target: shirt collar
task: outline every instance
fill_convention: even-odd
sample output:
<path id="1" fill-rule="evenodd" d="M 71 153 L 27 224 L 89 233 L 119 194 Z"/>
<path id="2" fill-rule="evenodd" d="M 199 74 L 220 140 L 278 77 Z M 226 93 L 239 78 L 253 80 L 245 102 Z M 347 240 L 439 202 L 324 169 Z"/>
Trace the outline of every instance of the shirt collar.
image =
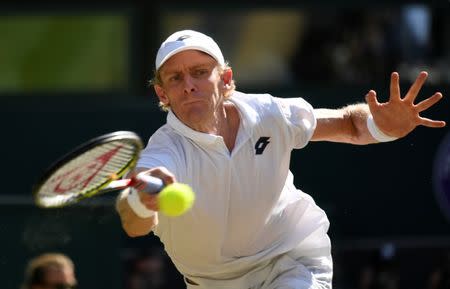
<path id="1" fill-rule="evenodd" d="M 175 114 L 169 108 L 169 111 L 167 117 L 167 123 L 176 131 L 180 134 L 195 141 L 196 142 L 207 144 L 212 144 L 216 142 L 219 137 L 215 135 L 199 132 L 192 129 L 179 120 Z"/>
<path id="2" fill-rule="evenodd" d="M 246 94 L 236 91 L 235 91 L 229 100 L 236 105 L 237 108 L 241 117 L 241 123 L 242 123 L 245 130 L 249 133 L 250 133 L 253 128 L 256 124 L 258 120 L 258 115 L 256 111 L 248 104 L 244 101 L 244 98 L 248 96 Z"/>

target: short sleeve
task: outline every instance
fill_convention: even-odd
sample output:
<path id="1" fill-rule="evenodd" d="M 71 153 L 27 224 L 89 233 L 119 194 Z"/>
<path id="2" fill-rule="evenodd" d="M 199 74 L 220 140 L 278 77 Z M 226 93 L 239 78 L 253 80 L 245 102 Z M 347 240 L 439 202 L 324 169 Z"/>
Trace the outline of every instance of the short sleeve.
<path id="1" fill-rule="evenodd" d="M 298 149 L 304 147 L 311 139 L 313 134 L 316 127 L 317 122 L 313 112 L 313 107 L 306 101 L 302 98 L 280 98 L 274 97 L 274 100 L 277 104 L 282 114 L 285 119 L 294 138 L 294 148 Z"/>
<path id="2" fill-rule="evenodd" d="M 142 152 L 138 161 L 136 167 L 143 168 L 152 168 L 161 166 L 166 168 L 177 176 L 176 171 L 177 167 L 176 164 L 175 155 L 167 141 L 164 141 L 164 138 L 162 139 L 152 135 L 146 147 Z"/>

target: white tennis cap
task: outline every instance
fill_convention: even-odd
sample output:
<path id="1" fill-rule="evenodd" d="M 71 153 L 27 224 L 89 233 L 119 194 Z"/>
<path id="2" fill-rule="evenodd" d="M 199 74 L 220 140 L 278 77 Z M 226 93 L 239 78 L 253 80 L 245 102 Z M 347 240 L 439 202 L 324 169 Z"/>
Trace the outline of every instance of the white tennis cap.
<path id="1" fill-rule="evenodd" d="M 182 51 L 189 50 L 197 50 L 202 51 L 210 55 L 217 60 L 219 64 L 223 65 L 225 63 L 224 58 L 220 49 L 216 42 L 210 37 L 206 35 L 196 31 L 190 30 L 183 30 L 174 33 L 167 38 L 161 45 L 158 51 L 155 63 L 155 67 L 157 71 L 171 56 Z"/>

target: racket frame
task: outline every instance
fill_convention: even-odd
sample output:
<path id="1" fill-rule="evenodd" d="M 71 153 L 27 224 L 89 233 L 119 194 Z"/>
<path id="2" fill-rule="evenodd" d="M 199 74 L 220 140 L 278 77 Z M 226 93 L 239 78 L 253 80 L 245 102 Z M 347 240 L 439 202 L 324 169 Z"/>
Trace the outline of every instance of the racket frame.
<path id="1" fill-rule="evenodd" d="M 45 208 L 56 208 L 66 206 L 77 202 L 83 199 L 88 198 L 94 195 L 124 188 L 127 186 L 127 180 L 116 180 L 123 176 L 127 172 L 135 167 L 140 153 L 144 147 L 141 138 L 136 133 L 129 131 L 117 131 L 96 137 L 76 147 L 49 166 L 35 184 L 32 189 L 32 194 L 36 205 Z M 136 151 L 131 159 L 117 172 L 115 172 L 115 178 L 106 179 L 98 185 L 90 189 L 83 193 L 79 193 L 73 194 L 73 198 L 69 198 L 67 201 L 54 205 L 48 206 L 43 203 L 39 194 L 41 188 L 57 171 L 72 160 L 98 146 L 118 140 L 124 140 L 125 138 L 136 146 Z M 110 185 L 113 181 L 117 185 Z"/>

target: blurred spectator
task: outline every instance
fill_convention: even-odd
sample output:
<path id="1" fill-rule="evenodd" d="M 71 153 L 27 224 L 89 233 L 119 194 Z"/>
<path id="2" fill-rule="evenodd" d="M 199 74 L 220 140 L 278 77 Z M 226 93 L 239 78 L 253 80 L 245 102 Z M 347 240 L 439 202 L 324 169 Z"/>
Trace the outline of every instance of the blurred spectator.
<path id="1" fill-rule="evenodd" d="M 321 17 L 319 12 L 313 11 L 309 11 L 307 20 L 305 24 L 306 26 L 299 39 L 299 45 L 293 56 L 292 62 L 292 71 L 297 78 L 303 81 L 330 81 L 333 77 L 331 70 L 330 72 L 331 55 L 331 51 L 336 34 L 333 25 L 332 25 L 335 15 L 327 15 L 327 17 Z"/>
<path id="2" fill-rule="evenodd" d="M 359 7 L 353 8 L 343 8 L 338 11 L 322 10 L 312 10 L 307 13 L 308 17 L 299 39 L 297 50 L 293 55 L 292 64 L 292 71 L 297 80 L 305 82 L 341 82 L 349 84 L 365 84 L 369 82 L 382 81 L 385 76 L 393 71 L 399 71 L 404 80 L 414 80 L 419 70 L 428 69 L 434 77 L 430 79 L 433 83 L 450 82 L 450 71 L 447 66 L 450 60 L 448 33 L 450 29 L 450 23 L 446 10 L 433 9 L 431 5 L 419 4 L 411 4 L 377 9 Z"/>
<path id="3" fill-rule="evenodd" d="M 366 83 L 390 73 L 392 69 L 394 59 L 398 58 L 399 46 L 396 42 L 398 36 L 393 37 L 393 22 L 395 11 L 388 10 L 372 11 L 355 8 L 353 9 L 344 9 L 339 13 L 325 12 L 321 11 L 316 15 L 314 11 L 310 11 L 304 36 L 300 40 L 297 52 L 294 56 L 292 69 L 299 79 L 305 81 L 341 81 L 355 83 Z M 325 18 L 323 14 L 327 14 Z"/>
<path id="4" fill-rule="evenodd" d="M 450 250 L 449 250 L 445 252 L 445 253 L 441 255 L 441 259 L 439 264 L 438 265 L 434 270 L 431 275 L 429 279 L 427 289 L 450 289 Z"/>
<path id="5" fill-rule="evenodd" d="M 363 270 L 360 276 L 359 285 L 359 289 L 399 289 L 399 275 L 396 258 L 395 251 L 396 250 L 394 244 L 388 243 L 382 246 L 379 251 L 376 251 L 371 261 Z"/>
<path id="6" fill-rule="evenodd" d="M 424 5 L 413 4 L 415 5 L 407 5 L 401 8 L 401 14 L 400 23 L 401 33 L 399 34 L 402 45 L 402 54 L 405 61 L 415 64 L 418 63 L 425 63 L 429 61 L 429 55 L 431 47 L 431 23 L 432 25 L 430 9 Z"/>
<path id="7" fill-rule="evenodd" d="M 45 253 L 30 260 L 27 265 L 25 272 L 24 281 L 21 288 L 24 289 L 72 289 L 76 288 L 77 282 L 75 275 L 75 271 L 74 264 L 68 256 L 60 253 Z"/>
<path id="8" fill-rule="evenodd" d="M 125 277 L 125 289 L 169 289 L 184 288 L 184 283 L 179 275 L 176 271 L 171 270 L 173 266 L 167 256 L 164 250 L 158 247 L 153 247 L 149 249 L 137 249 L 131 250 L 131 254 L 127 255 L 127 263 L 126 267 L 128 271 Z"/>

